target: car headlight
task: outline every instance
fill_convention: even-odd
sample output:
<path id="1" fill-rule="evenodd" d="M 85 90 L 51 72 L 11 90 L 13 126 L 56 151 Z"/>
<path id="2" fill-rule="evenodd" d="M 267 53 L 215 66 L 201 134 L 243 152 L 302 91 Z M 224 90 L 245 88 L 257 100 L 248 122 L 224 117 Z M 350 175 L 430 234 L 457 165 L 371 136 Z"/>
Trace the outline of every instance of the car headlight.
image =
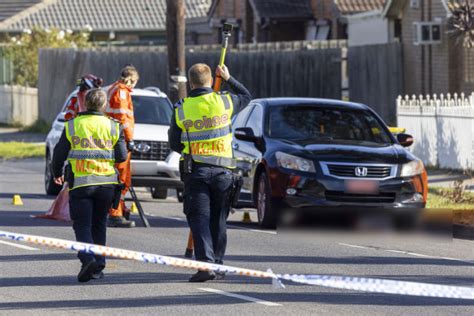
<path id="1" fill-rule="evenodd" d="M 277 162 L 280 167 L 295 170 L 307 172 L 315 172 L 315 168 L 314 163 L 310 160 L 291 155 L 281 152 L 276 152 L 276 156 Z"/>
<path id="2" fill-rule="evenodd" d="M 402 165 L 401 173 L 401 177 L 409 177 L 419 175 L 424 171 L 424 166 L 421 160 L 416 160 Z"/>

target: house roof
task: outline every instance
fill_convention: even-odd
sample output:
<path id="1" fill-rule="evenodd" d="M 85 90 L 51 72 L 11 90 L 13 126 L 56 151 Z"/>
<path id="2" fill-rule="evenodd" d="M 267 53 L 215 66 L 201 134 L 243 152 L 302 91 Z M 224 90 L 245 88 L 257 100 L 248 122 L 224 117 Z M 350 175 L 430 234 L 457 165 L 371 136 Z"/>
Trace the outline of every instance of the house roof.
<path id="1" fill-rule="evenodd" d="M 369 11 L 381 11 L 384 6 L 385 0 L 334 0 L 335 4 L 342 15 L 346 15 L 359 13 Z"/>
<path id="2" fill-rule="evenodd" d="M 88 25 L 95 31 L 164 30 L 166 25 L 166 0 L 128 0 L 124 1 L 110 0 L 44 0 L 36 2 L 41 2 L 44 6 L 36 6 L 38 10 L 30 10 L 31 12 L 19 18 L 11 17 L 0 23 L 0 30 L 17 31 L 38 26 L 45 28 L 52 28 L 54 27 L 62 29 L 81 30 Z M 194 18 L 206 16 L 206 15 L 212 0 L 185 0 L 187 18 Z"/>
<path id="3" fill-rule="evenodd" d="M 249 3 L 257 19 L 264 18 L 276 19 L 283 18 L 288 18 L 309 19 L 313 18 L 310 0 L 249 0 Z M 209 19 L 212 18 L 220 1 L 222 0 L 213 0 L 208 13 Z M 244 1 L 242 0 L 234 0 L 237 1 Z"/>
<path id="4" fill-rule="evenodd" d="M 382 14 L 385 17 L 400 17 L 401 13 L 405 6 L 407 2 L 407 0 L 387 0 L 384 6 Z M 448 5 L 448 0 L 434 0 L 436 1 L 440 1 L 446 11 L 447 15 L 450 15 L 450 11 Z"/>
<path id="5" fill-rule="evenodd" d="M 290 0 L 292 1 L 284 0 L 250 0 L 250 4 L 256 13 L 260 18 L 269 18 L 273 19 L 278 18 L 296 18 L 309 19 L 313 18 L 313 15 L 310 0 Z"/>
<path id="6" fill-rule="evenodd" d="M 1 22 L 31 7 L 40 2 L 42 1 L 40 0 L 0 0 L 0 22 Z"/>

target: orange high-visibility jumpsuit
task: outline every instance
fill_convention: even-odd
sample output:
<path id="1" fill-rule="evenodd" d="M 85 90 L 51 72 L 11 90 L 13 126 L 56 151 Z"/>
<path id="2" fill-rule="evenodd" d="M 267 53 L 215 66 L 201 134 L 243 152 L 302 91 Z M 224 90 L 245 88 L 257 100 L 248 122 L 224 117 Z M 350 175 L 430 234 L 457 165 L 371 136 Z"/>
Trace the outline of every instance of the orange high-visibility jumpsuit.
<path id="1" fill-rule="evenodd" d="M 76 117 L 79 112 L 80 112 L 86 111 L 85 102 L 85 96 L 87 92 L 87 90 L 85 91 L 79 91 L 76 96 L 71 97 L 68 104 L 66 109 L 65 120 L 70 120 Z"/>
<path id="2" fill-rule="evenodd" d="M 135 122 L 134 120 L 133 105 L 131 95 L 131 89 L 119 81 L 116 81 L 110 88 L 108 92 L 108 98 L 109 102 L 105 111 L 106 115 L 119 121 L 122 125 L 124 132 L 125 140 L 128 142 L 133 140 L 134 132 L 134 126 Z M 121 163 L 117 163 L 115 166 L 119 172 L 119 176 L 120 180 L 125 186 L 122 191 L 120 203 L 117 209 L 111 209 L 109 213 L 110 216 L 123 216 L 125 208 L 124 198 L 131 185 L 131 164 L 130 166 L 131 153 L 128 153 L 128 157 L 126 161 Z"/>

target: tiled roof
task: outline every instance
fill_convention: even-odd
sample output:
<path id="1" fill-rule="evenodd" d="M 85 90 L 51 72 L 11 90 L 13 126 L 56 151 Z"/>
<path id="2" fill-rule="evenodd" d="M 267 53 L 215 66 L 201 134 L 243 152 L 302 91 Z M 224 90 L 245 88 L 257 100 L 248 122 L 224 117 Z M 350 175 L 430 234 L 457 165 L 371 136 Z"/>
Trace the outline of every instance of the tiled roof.
<path id="1" fill-rule="evenodd" d="M 349 14 L 353 14 L 368 11 L 379 10 L 381 11 L 383 9 L 385 1 L 383 0 L 335 0 L 335 3 L 342 15 Z"/>
<path id="2" fill-rule="evenodd" d="M 53 1 L 49 0 L 50 3 L 27 15 L 8 24 L 0 25 L 0 29 L 21 30 L 38 26 L 45 28 L 54 28 L 77 30 L 83 29 L 87 25 L 91 26 L 93 30 L 99 31 L 142 30 L 165 30 L 166 18 L 166 0 L 55 0 Z M 206 16 L 206 15 L 212 0 L 185 0 L 186 6 L 186 18 L 192 18 Z"/>
<path id="3" fill-rule="evenodd" d="M 303 18 L 313 18 L 310 0 L 251 0 L 252 5 L 256 10 L 260 18 L 296 18 L 294 17 Z"/>
<path id="4" fill-rule="evenodd" d="M 11 17 L 32 6 L 42 1 L 40 0 L 0 0 L 0 22 L 4 21 L 6 19 Z"/>

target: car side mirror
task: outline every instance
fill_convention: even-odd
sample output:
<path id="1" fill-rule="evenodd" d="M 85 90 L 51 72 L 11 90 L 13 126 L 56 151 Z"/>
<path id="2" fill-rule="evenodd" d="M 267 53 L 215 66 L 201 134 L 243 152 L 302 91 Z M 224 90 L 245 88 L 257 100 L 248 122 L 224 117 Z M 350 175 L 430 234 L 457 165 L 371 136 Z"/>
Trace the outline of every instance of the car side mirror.
<path id="1" fill-rule="evenodd" d="M 243 128 L 238 128 L 234 131 L 234 135 L 236 139 L 244 141 L 255 142 L 253 143 L 257 142 L 258 138 L 254 133 L 252 128 L 246 127 L 241 127 Z"/>
<path id="2" fill-rule="evenodd" d="M 398 142 L 404 147 L 408 147 L 412 145 L 414 141 L 413 136 L 408 134 L 405 134 L 401 133 L 403 134 L 398 134 L 397 137 Z"/>

